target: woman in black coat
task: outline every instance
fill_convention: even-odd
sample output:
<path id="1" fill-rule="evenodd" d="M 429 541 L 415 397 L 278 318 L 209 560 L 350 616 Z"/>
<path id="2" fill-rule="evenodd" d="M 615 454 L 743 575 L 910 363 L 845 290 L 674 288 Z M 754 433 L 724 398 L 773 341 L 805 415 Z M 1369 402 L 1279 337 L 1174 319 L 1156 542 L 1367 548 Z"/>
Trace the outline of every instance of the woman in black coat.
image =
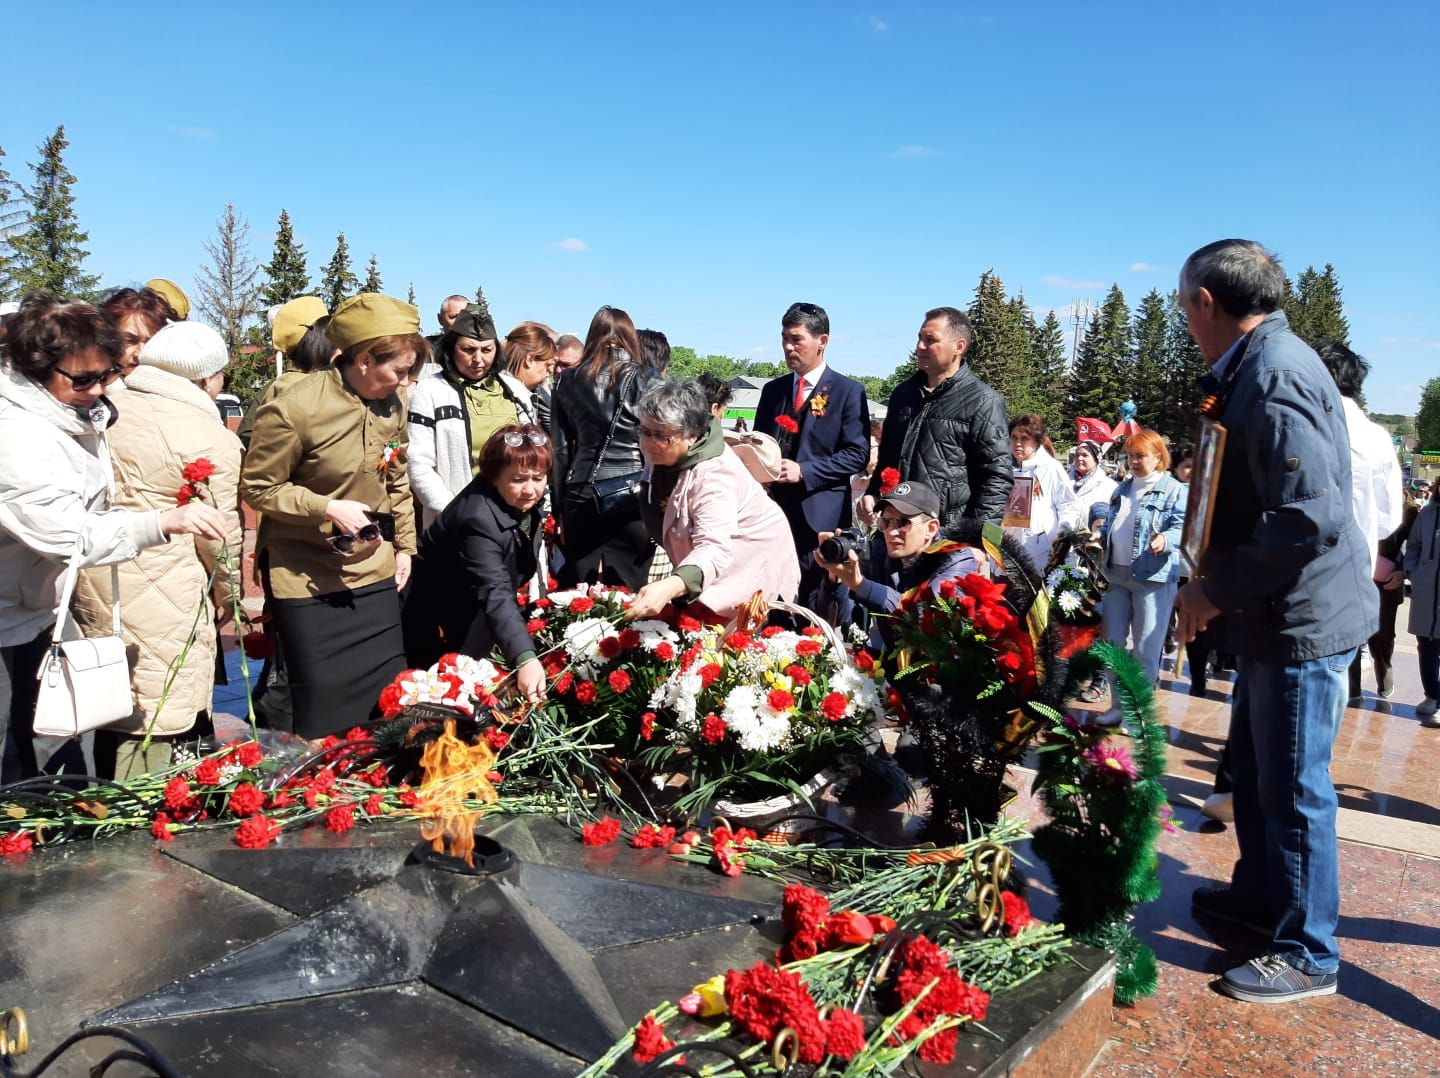
<path id="1" fill-rule="evenodd" d="M 640 346 L 632 321 L 623 310 L 603 306 L 592 319 L 580 364 L 562 374 L 552 396 L 552 428 L 555 437 L 554 498 L 566 561 L 559 573 L 561 585 L 601 581 L 637 590 L 646 583 L 655 547 L 640 517 L 638 498 L 627 491 L 632 484 L 637 490 L 643 462 L 639 449 L 637 402 L 660 376 L 639 362 Z"/>
<path id="2" fill-rule="evenodd" d="M 517 689 L 528 699 L 535 700 L 544 696 L 545 674 L 515 595 L 536 573 L 544 533 L 542 505 L 553 457 L 548 437 L 538 425 L 511 425 L 494 432 L 481 451 L 480 474 L 458 493 L 421 537 L 420 550 L 426 594 L 425 604 L 443 635 L 443 649 L 486 659 L 498 651 L 505 664 L 515 672 Z"/>

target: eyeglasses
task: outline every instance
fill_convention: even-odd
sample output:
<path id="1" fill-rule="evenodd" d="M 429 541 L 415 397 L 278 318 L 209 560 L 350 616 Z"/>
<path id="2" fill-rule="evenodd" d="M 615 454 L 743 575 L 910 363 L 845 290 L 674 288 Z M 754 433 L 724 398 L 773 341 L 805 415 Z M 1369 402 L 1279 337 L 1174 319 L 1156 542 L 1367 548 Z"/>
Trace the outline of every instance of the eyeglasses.
<path id="1" fill-rule="evenodd" d="M 663 434 L 643 427 L 639 429 L 639 436 L 662 446 L 670 446 L 685 436 L 682 434 Z"/>
<path id="2" fill-rule="evenodd" d="M 917 523 L 916 519 L 907 517 L 896 518 L 881 515 L 880 526 L 882 531 L 893 531 L 904 533 Z"/>
<path id="3" fill-rule="evenodd" d="M 549 441 L 548 437 L 542 432 L 538 431 L 523 432 L 519 431 L 507 431 L 502 434 L 503 443 L 512 448 L 521 448 L 527 440 L 531 445 L 538 447 L 547 445 Z"/>
<path id="4" fill-rule="evenodd" d="M 54 370 L 67 378 L 74 389 L 81 390 L 100 384 L 108 385 L 122 374 L 122 368 L 118 365 L 101 372 L 87 372 L 80 374 L 73 374 L 57 366 Z"/>
<path id="5" fill-rule="evenodd" d="M 353 533 L 340 533 L 327 537 L 327 542 L 339 553 L 348 554 L 354 551 L 357 545 L 376 542 L 381 540 L 394 541 L 394 518 L 388 514 L 372 514 L 372 522 Z"/>

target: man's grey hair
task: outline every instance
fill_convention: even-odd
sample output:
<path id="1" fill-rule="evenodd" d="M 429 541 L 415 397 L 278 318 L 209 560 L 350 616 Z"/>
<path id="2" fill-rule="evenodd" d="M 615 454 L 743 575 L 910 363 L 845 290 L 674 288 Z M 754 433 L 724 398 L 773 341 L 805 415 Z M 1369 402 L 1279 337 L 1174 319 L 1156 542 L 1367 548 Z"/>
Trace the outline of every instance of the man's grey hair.
<path id="1" fill-rule="evenodd" d="M 461 304 L 462 308 L 469 305 L 470 301 L 469 297 L 461 294 L 453 294 L 446 297 L 442 302 L 440 308 L 442 312 L 452 303 L 457 301 Z"/>
<path id="2" fill-rule="evenodd" d="M 563 351 L 575 348 L 583 348 L 583 341 L 575 335 L 566 333 L 562 335 L 556 340 L 555 344 L 557 351 Z"/>
<path id="3" fill-rule="evenodd" d="M 705 392 L 697 383 L 662 381 L 646 393 L 638 404 L 637 413 L 641 420 L 647 420 L 659 427 L 679 430 L 687 437 L 701 438 L 708 431 L 713 418 Z"/>
<path id="4" fill-rule="evenodd" d="M 1210 243 L 1189 255 L 1181 270 L 1180 285 L 1182 296 L 1192 303 L 1201 287 L 1209 291 L 1221 309 L 1234 318 L 1268 314 L 1280 308 L 1283 298 L 1286 278 L 1278 257 L 1256 241 L 1231 238 Z"/>

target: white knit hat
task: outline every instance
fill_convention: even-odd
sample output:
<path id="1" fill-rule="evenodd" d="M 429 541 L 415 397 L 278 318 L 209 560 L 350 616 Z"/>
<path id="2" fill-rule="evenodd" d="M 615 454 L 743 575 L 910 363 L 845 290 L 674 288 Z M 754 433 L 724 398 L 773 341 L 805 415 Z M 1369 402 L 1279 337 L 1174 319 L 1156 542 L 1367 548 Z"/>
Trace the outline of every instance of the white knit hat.
<path id="1" fill-rule="evenodd" d="M 225 369 L 230 359 L 224 340 L 214 329 L 202 323 L 191 321 L 169 322 L 143 346 L 139 358 L 141 364 L 158 368 L 191 381 L 201 381 Z"/>

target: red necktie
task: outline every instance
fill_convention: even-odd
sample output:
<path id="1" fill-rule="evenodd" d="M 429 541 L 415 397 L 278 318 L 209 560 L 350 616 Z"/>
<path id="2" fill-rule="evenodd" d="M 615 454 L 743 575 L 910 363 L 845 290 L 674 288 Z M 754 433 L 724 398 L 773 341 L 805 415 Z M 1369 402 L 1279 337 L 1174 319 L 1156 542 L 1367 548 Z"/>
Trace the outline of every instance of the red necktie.
<path id="1" fill-rule="evenodd" d="M 806 382 L 802 375 L 797 378 L 793 410 L 797 414 L 802 411 L 806 398 L 805 392 Z"/>

